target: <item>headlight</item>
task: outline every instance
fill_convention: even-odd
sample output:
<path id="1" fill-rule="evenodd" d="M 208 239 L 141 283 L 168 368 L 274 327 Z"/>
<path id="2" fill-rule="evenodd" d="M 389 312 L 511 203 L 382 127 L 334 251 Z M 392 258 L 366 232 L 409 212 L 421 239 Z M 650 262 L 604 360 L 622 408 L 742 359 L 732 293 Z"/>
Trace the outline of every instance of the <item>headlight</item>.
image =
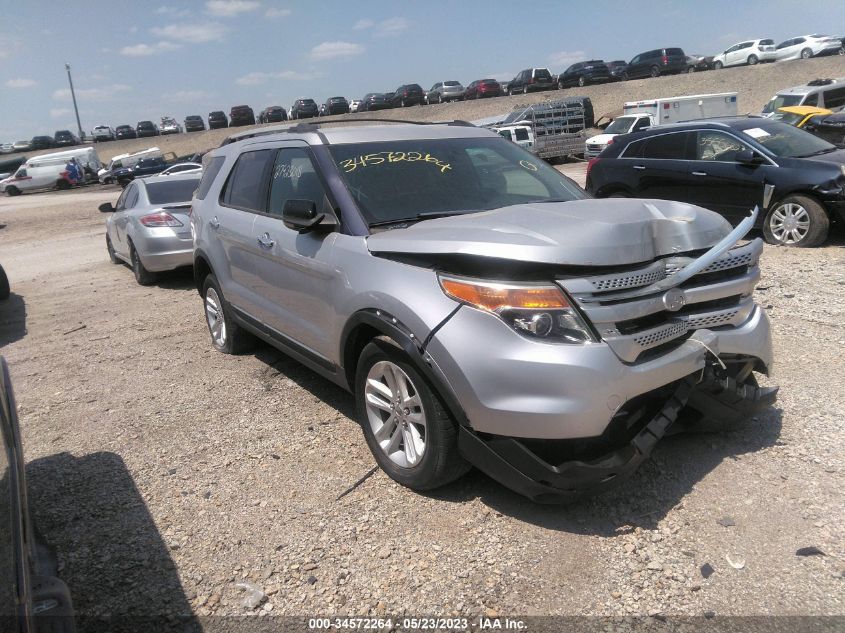
<path id="1" fill-rule="evenodd" d="M 589 327 L 570 301 L 562 289 L 552 284 L 517 284 L 483 281 L 443 276 L 439 276 L 440 285 L 446 295 L 460 302 L 495 315 L 517 332 L 529 338 L 549 342 L 576 344 L 596 341 Z"/>

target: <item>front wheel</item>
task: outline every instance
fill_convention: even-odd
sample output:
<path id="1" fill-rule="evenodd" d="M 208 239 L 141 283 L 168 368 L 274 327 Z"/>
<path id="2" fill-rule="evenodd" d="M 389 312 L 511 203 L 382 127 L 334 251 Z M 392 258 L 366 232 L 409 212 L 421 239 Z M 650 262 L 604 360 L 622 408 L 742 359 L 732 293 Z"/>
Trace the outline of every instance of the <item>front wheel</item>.
<path id="1" fill-rule="evenodd" d="M 748 65 L 755 65 L 757 64 L 759 60 L 757 56 L 752 54 L 748 57 L 747 61 Z"/>
<path id="2" fill-rule="evenodd" d="M 715 70 L 719 70 L 723 68 L 723 63 L 720 61 L 716 61 L 714 64 L 714 68 Z"/>
<path id="3" fill-rule="evenodd" d="M 692 74 L 695 72 L 695 68 L 694 66 L 690 66 L 689 68 L 688 66 L 687 72 L 688 74 Z"/>
<path id="4" fill-rule="evenodd" d="M 650 74 L 652 78 L 656 78 L 660 76 L 660 71 L 658 67 L 656 66 L 652 66 L 650 72 Z"/>
<path id="5" fill-rule="evenodd" d="M 416 369 L 407 354 L 387 338 L 373 340 L 364 348 L 359 358 L 356 371 L 355 392 L 358 415 L 368 445 L 380 467 L 396 482 L 416 490 L 430 490 L 449 483 L 464 474 L 469 468 L 457 450 L 457 427 L 437 394 Z"/>
<path id="6" fill-rule="evenodd" d="M 586 85 L 586 81 L 584 77 L 583 76 L 579 76 L 578 83 L 579 87 L 583 87 Z"/>
<path id="7" fill-rule="evenodd" d="M 801 247 L 814 247 L 823 243 L 828 235 L 830 220 L 823 206 L 815 200 L 809 197 L 800 195 L 794 195 L 787 197 L 772 207 L 765 219 L 763 230 L 766 241 L 772 244 Z"/>
<path id="8" fill-rule="evenodd" d="M 20 195 L 21 191 L 16 187 L 10 185 L 6 187 L 6 192 L 8 196 L 13 197 L 19 195 Z"/>
<path id="9" fill-rule="evenodd" d="M 801 51 L 801 58 L 804 59 L 808 59 L 812 57 L 813 53 L 811 49 L 810 48 L 806 48 Z"/>

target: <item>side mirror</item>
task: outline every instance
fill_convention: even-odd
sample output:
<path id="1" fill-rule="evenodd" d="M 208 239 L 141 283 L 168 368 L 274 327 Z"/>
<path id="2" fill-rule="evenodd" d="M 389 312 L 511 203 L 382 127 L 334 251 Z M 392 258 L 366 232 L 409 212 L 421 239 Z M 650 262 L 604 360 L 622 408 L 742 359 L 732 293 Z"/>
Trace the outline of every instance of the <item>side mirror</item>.
<path id="1" fill-rule="evenodd" d="M 107 213 L 115 212 L 115 208 L 111 202 L 108 202 L 101 204 L 98 208 L 100 212 Z"/>
<path id="2" fill-rule="evenodd" d="M 756 166 L 761 164 L 764 162 L 761 156 L 751 150 L 741 150 L 734 156 L 737 163 L 748 166 Z"/>
<path id="3" fill-rule="evenodd" d="M 315 202 L 310 200 L 294 199 L 287 200 L 283 208 L 282 219 L 285 226 L 301 233 L 317 230 L 324 231 L 331 231 L 336 228 L 337 222 L 335 218 L 324 214 L 318 214 L 316 208 Z"/>

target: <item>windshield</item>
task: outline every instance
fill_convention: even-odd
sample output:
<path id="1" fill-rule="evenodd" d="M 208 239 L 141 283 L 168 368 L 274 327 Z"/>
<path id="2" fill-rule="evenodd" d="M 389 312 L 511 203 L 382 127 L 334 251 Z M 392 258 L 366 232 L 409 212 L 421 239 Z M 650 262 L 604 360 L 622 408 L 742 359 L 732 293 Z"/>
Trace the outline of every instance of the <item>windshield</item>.
<path id="1" fill-rule="evenodd" d="M 823 154 L 836 150 L 835 146 L 805 131 L 780 122 L 772 122 L 767 125 L 747 128 L 742 130 L 743 134 L 752 138 L 778 157 L 800 158 Z"/>
<path id="2" fill-rule="evenodd" d="M 147 193 L 150 203 L 154 205 L 158 205 L 182 203 L 187 203 L 191 201 L 194 192 L 198 187 L 200 180 L 199 178 L 171 180 L 165 182 L 147 183 Z"/>
<path id="3" fill-rule="evenodd" d="M 771 113 L 782 107 L 794 106 L 799 105 L 804 95 L 776 95 L 767 103 L 763 110 L 764 115 L 765 114 Z"/>
<path id="4" fill-rule="evenodd" d="M 458 86 L 460 85 L 459 82 L 455 81 L 446 81 L 445 83 L 444 81 L 444 86 Z"/>
<path id="5" fill-rule="evenodd" d="M 567 201 L 586 198 L 586 193 L 540 159 L 501 138 L 455 138 L 335 145 L 328 147 L 348 189 L 370 225 L 421 219 L 428 215 L 440 216 L 470 213 L 532 202 Z"/>
<path id="6" fill-rule="evenodd" d="M 636 119 L 636 117 L 627 117 L 623 116 L 616 119 L 603 131 L 608 134 L 623 134 L 628 132 Z"/>

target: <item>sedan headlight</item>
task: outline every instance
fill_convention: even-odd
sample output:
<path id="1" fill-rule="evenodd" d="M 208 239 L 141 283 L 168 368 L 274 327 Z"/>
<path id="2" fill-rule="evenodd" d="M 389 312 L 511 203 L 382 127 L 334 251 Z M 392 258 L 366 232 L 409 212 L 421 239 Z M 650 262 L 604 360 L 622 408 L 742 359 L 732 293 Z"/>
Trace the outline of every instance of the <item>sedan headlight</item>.
<path id="1" fill-rule="evenodd" d="M 446 295 L 460 302 L 495 315 L 517 332 L 529 338 L 548 342 L 574 344 L 592 342 L 596 340 L 587 324 L 561 288 L 553 284 L 537 284 L 484 281 L 440 275 L 439 280 L 441 287 Z"/>

